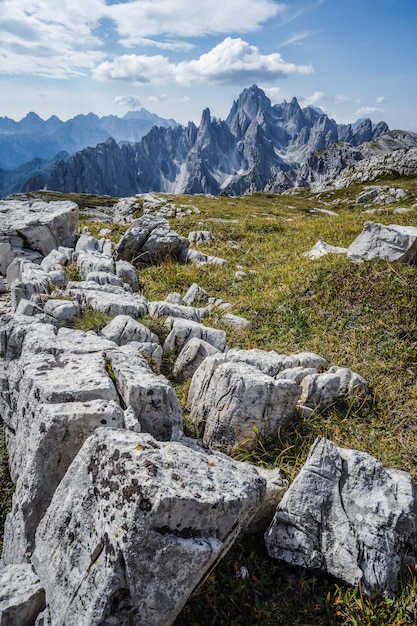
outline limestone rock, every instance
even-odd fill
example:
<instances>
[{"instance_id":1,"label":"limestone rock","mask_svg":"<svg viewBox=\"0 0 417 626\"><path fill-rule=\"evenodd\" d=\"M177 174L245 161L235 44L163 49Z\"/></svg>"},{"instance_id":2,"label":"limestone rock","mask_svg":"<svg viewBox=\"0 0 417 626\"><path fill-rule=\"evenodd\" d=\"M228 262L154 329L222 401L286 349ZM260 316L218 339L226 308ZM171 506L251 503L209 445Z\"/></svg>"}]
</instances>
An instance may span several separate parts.
<instances>
[{"instance_id":1,"label":"limestone rock","mask_svg":"<svg viewBox=\"0 0 417 626\"><path fill-rule=\"evenodd\" d=\"M112 369L116 387L126 407L134 407L136 418L140 423L143 431L150 433L158 440L176 440L182 435L182 411L175 391L169 382L158 376L153 372L142 355L132 345L128 345L107 353Z\"/></svg>"},{"instance_id":2,"label":"limestone rock","mask_svg":"<svg viewBox=\"0 0 417 626\"><path fill-rule=\"evenodd\" d=\"M135 268L132 264L127 261L123 260L117 260L115 266L116 264L116 275L121 279L123 283L129 284L134 293L139 290L139 281L137 272Z\"/></svg>"},{"instance_id":3,"label":"limestone rock","mask_svg":"<svg viewBox=\"0 0 417 626\"><path fill-rule=\"evenodd\" d=\"M206 358L220 352L216 347L201 339L194 337L187 342L179 354L173 368L173 375L179 380L185 380L190 379L203 361Z\"/></svg>"},{"instance_id":4,"label":"limestone rock","mask_svg":"<svg viewBox=\"0 0 417 626\"><path fill-rule=\"evenodd\" d=\"M205 290L198 285L197 283L193 283L189 288L183 298L183 302L188 306L197 305L207 305L209 302L209 297Z\"/></svg>"},{"instance_id":5,"label":"limestone rock","mask_svg":"<svg viewBox=\"0 0 417 626\"><path fill-rule=\"evenodd\" d=\"M191 307L178 304L173 304L166 301L156 301L148 303L148 310L150 316L157 318L168 316L176 318L182 318L196 322L200 322L203 318L208 316L210 311L208 308L204 307L196 308L198 307Z\"/></svg>"},{"instance_id":6,"label":"limestone rock","mask_svg":"<svg viewBox=\"0 0 417 626\"><path fill-rule=\"evenodd\" d=\"M72 319L80 314L80 308L77 303L66 300L53 299L49 299L45 304L44 309L45 313L49 315L55 319L59 322Z\"/></svg>"},{"instance_id":7,"label":"limestone rock","mask_svg":"<svg viewBox=\"0 0 417 626\"><path fill-rule=\"evenodd\" d=\"M85 277L86 282L95 282L101 285L110 285L117 286L123 288L123 283L121 279L112 273L105 271L90 271Z\"/></svg>"},{"instance_id":8,"label":"limestone rock","mask_svg":"<svg viewBox=\"0 0 417 626\"><path fill-rule=\"evenodd\" d=\"M79 210L76 204L68 201L47 203L39 200L0 200L0 241L6 241L18 237L24 240L26 248L39 252L44 256L48 255L52 250L62 246L74 247L76 235L78 231ZM15 242L11 241L12 247Z\"/></svg>"},{"instance_id":9,"label":"limestone rock","mask_svg":"<svg viewBox=\"0 0 417 626\"><path fill-rule=\"evenodd\" d=\"M262 502L267 490L266 480L255 467L236 462L227 457L189 448L179 443L160 443L148 435L122 430L99 429L84 445L59 486L49 509L38 528L34 565L46 592L46 602L55 623L69 626L130 623L134 625L165 626L172 624L192 591L212 567L229 549L237 537L249 524Z\"/></svg>"},{"instance_id":10,"label":"limestone rock","mask_svg":"<svg viewBox=\"0 0 417 626\"><path fill-rule=\"evenodd\" d=\"M363 396L367 394L369 390L369 385L361 376L347 368L340 368L334 365L324 374L313 373L305 376L300 382L302 389L302 393L299 402L300 405L322 410L334 403L339 398L349 396Z\"/></svg>"},{"instance_id":11,"label":"limestone rock","mask_svg":"<svg viewBox=\"0 0 417 626\"><path fill-rule=\"evenodd\" d=\"M45 595L38 577L34 572L31 566L22 564L23 565L9 565L0 572L0 626L32 626L40 612L45 608Z\"/></svg>"},{"instance_id":12,"label":"limestone rock","mask_svg":"<svg viewBox=\"0 0 417 626\"><path fill-rule=\"evenodd\" d=\"M303 256L313 259L319 258L325 255L330 253L337 254L343 254L347 253L347 248L337 246L333 246L327 243L320 239L313 247L310 251L304 253Z\"/></svg>"},{"instance_id":13,"label":"limestone rock","mask_svg":"<svg viewBox=\"0 0 417 626\"><path fill-rule=\"evenodd\" d=\"M189 263L199 265L213 264L217 265L221 265L228 264L226 260L221 258L205 254L196 250L184 248L180 255L180 260L185 263Z\"/></svg>"},{"instance_id":14,"label":"limestone rock","mask_svg":"<svg viewBox=\"0 0 417 626\"><path fill-rule=\"evenodd\" d=\"M193 338L202 339L213 346L222 353L224 351L226 343L226 333L222 330L214 329L190 320L177 318L173 320L171 330L164 343L164 353L170 353L178 354L189 340Z\"/></svg>"},{"instance_id":15,"label":"limestone rock","mask_svg":"<svg viewBox=\"0 0 417 626\"><path fill-rule=\"evenodd\" d=\"M85 280L90 272L103 272L111 274L114 274L114 263L112 258L106 255L104 255L98 252L82 251L78 254L77 261L77 265L79 269L81 277Z\"/></svg>"},{"instance_id":16,"label":"limestone rock","mask_svg":"<svg viewBox=\"0 0 417 626\"><path fill-rule=\"evenodd\" d=\"M114 317L118 315L129 315L134 318L140 318L147 314L148 310L146 298L137 294L133 294L126 292L123 288L109 285L100 285L94 282L83 282L81 283L69 283L67 289L67 293L75 298L79 303L83 309L91 308Z\"/></svg>"},{"instance_id":17,"label":"limestone rock","mask_svg":"<svg viewBox=\"0 0 417 626\"><path fill-rule=\"evenodd\" d=\"M245 318L228 313L223 315L221 319L224 322L229 325L233 328L237 330L244 330L248 328L251 324L251 322Z\"/></svg>"},{"instance_id":18,"label":"limestone rock","mask_svg":"<svg viewBox=\"0 0 417 626\"><path fill-rule=\"evenodd\" d=\"M191 244L209 244L214 243L215 239L210 231L191 231L188 235L188 239Z\"/></svg>"},{"instance_id":19,"label":"limestone rock","mask_svg":"<svg viewBox=\"0 0 417 626\"><path fill-rule=\"evenodd\" d=\"M317 371L321 372L327 369L328 365L327 361L322 357L314 353L306 352L288 356L286 355L281 355L274 351L266 351L258 349L245 350L237 349L229 349L227 352L227 359L236 362L243 362L252 365L269 376L275 377L283 370L297 367L310 368L315 368Z\"/></svg>"},{"instance_id":20,"label":"limestone rock","mask_svg":"<svg viewBox=\"0 0 417 626\"><path fill-rule=\"evenodd\" d=\"M250 448L253 444L254 427L262 436L269 437L276 436L279 428L285 425L295 414L297 402L302 390L293 380L276 380L250 365L243 363L226 361L228 355L218 355L205 359L193 376L189 392L190 416L192 420L204 426L203 443L213 448L229 453L240 444Z\"/></svg>"},{"instance_id":21,"label":"limestone rock","mask_svg":"<svg viewBox=\"0 0 417 626\"><path fill-rule=\"evenodd\" d=\"M149 330L149 328L138 322L128 315L118 315L101 330L100 334L110 341L114 342L120 346L133 342L142 342L159 343L159 338Z\"/></svg>"},{"instance_id":22,"label":"limestone rock","mask_svg":"<svg viewBox=\"0 0 417 626\"><path fill-rule=\"evenodd\" d=\"M347 253L350 259L355 262L359 262L376 258L380 258L390 262L398 261L402 263L415 264L417 261L417 227L393 225L387 226L371 222L366 222L362 232L349 247Z\"/></svg>"},{"instance_id":23,"label":"limestone rock","mask_svg":"<svg viewBox=\"0 0 417 626\"><path fill-rule=\"evenodd\" d=\"M265 536L269 555L291 564L321 570L352 585L360 585L367 594L374 595L380 590L384 595L393 596L397 591L399 574L407 549L415 544L415 495L411 477L405 471L384 469L381 463L366 453L337 447L333 442L319 438L313 445L306 463L277 508L275 517Z\"/></svg>"},{"instance_id":24,"label":"limestone rock","mask_svg":"<svg viewBox=\"0 0 417 626\"><path fill-rule=\"evenodd\" d=\"M133 221L131 226L116 246L115 255L116 260L125 260L138 265L156 264L167 258L178 258L182 250L188 248L189 243L187 239L179 235L170 229L168 221L163 218L155 217L149 214Z\"/></svg>"}]
</instances>

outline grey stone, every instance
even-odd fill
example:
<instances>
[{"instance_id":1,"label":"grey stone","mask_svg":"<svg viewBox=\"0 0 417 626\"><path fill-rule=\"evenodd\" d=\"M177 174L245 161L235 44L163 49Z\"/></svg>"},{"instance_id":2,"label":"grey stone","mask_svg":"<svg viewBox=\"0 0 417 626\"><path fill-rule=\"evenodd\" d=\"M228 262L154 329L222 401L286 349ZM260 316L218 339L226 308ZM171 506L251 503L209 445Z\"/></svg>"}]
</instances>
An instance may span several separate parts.
<instances>
[{"instance_id":1,"label":"grey stone","mask_svg":"<svg viewBox=\"0 0 417 626\"><path fill-rule=\"evenodd\" d=\"M149 315L156 318L165 317L183 318L184 319L196 322L200 322L203 318L209 316L210 310L205 307L196 308L172 303L165 301L152 301L148 303L148 309Z\"/></svg>"},{"instance_id":2,"label":"grey stone","mask_svg":"<svg viewBox=\"0 0 417 626\"><path fill-rule=\"evenodd\" d=\"M335 254L347 254L347 248L337 246L333 246L327 243L320 239L313 247L310 251L303 253L303 256L313 259L319 258L330 253Z\"/></svg>"},{"instance_id":3,"label":"grey stone","mask_svg":"<svg viewBox=\"0 0 417 626\"><path fill-rule=\"evenodd\" d=\"M286 369L291 369L296 367L313 368L320 372L324 371L328 366L327 361L322 357L314 353L306 352L288 356L286 355L281 355L274 351L266 351L258 349L243 350L239 349L229 349L227 352L227 359L236 362L243 362L252 365L269 376L275 377L282 371Z\"/></svg>"},{"instance_id":4,"label":"grey stone","mask_svg":"<svg viewBox=\"0 0 417 626\"><path fill-rule=\"evenodd\" d=\"M46 257L44 257L41 263L41 267L47 272L57 269L61 269L63 265L64 266L68 264L68 260L66 255L62 252L54 248Z\"/></svg>"},{"instance_id":5,"label":"grey stone","mask_svg":"<svg viewBox=\"0 0 417 626\"><path fill-rule=\"evenodd\" d=\"M125 315L118 315L101 330L100 334L110 341L114 342L120 346L133 342L142 342L159 343L159 338L145 326L136 321L132 317Z\"/></svg>"},{"instance_id":6,"label":"grey stone","mask_svg":"<svg viewBox=\"0 0 417 626\"><path fill-rule=\"evenodd\" d=\"M180 293L172 292L165 298L165 301L171 304L177 305L181 305L183 304L182 300L183 301L182 297Z\"/></svg>"},{"instance_id":7,"label":"grey stone","mask_svg":"<svg viewBox=\"0 0 417 626\"><path fill-rule=\"evenodd\" d=\"M94 237L88 234L82 234L78 239L75 248L75 253L86 252L97 252L99 249L99 244L98 240Z\"/></svg>"},{"instance_id":8,"label":"grey stone","mask_svg":"<svg viewBox=\"0 0 417 626\"><path fill-rule=\"evenodd\" d=\"M178 354L183 348L186 343L192 338L202 339L213 346L222 353L226 345L226 333L222 330L214 329L190 320L177 318L172 321L171 330L164 343L164 353L170 353Z\"/></svg>"},{"instance_id":9,"label":"grey stone","mask_svg":"<svg viewBox=\"0 0 417 626\"><path fill-rule=\"evenodd\" d=\"M66 273L63 269L58 269L54 270L50 270L48 273L48 278L51 285L56 287L60 289L65 289L68 283L68 279Z\"/></svg>"},{"instance_id":10,"label":"grey stone","mask_svg":"<svg viewBox=\"0 0 417 626\"><path fill-rule=\"evenodd\" d=\"M143 431L150 433L158 440L176 440L182 435L182 411L175 391L169 382L159 377L153 372L143 356L132 345L119 348L108 352L107 356L110 361L116 387L126 407L134 407L136 418L140 423Z\"/></svg>"},{"instance_id":11,"label":"grey stone","mask_svg":"<svg viewBox=\"0 0 417 626\"><path fill-rule=\"evenodd\" d=\"M209 302L209 297L205 290L198 285L197 283L193 283L189 288L183 298L184 303L189 306L196 305L207 305Z\"/></svg>"},{"instance_id":12,"label":"grey stone","mask_svg":"<svg viewBox=\"0 0 417 626\"><path fill-rule=\"evenodd\" d=\"M243 317L227 313L221 317L221 320L233 328L237 330L243 330L247 329L251 325L250 321Z\"/></svg>"},{"instance_id":13,"label":"grey stone","mask_svg":"<svg viewBox=\"0 0 417 626\"><path fill-rule=\"evenodd\" d=\"M24 239L26 247L38 252L45 256L60 246L74 246L79 224L79 214L78 207L75 203L67 201L46 203L38 200L0 200L0 236L9 238L18 236Z\"/></svg>"},{"instance_id":14,"label":"grey stone","mask_svg":"<svg viewBox=\"0 0 417 626\"><path fill-rule=\"evenodd\" d=\"M19 302L15 313L19 316L20 315L30 316L39 315L43 314L43 310L39 306L28 300L23 297Z\"/></svg>"},{"instance_id":15,"label":"grey stone","mask_svg":"<svg viewBox=\"0 0 417 626\"><path fill-rule=\"evenodd\" d=\"M197 265L204 265L209 264L222 265L227 264L226 260L221 258L205 254L196 250L184 248L181 253L179 257L181 261L185 263L189 263Z\"/></svg>"},{"instance_id":16,"label":"grey stone","mask_svg":"<svg viewBox=\"0 0 417 626\"><path fill-rule=\"evenodd\" d=\"M145 434L139 434L125 430L98 429L86 442L62 481L36 535L36 549L33 561L46 592L46 602L56 624L97 626L104 623L161 626L172 624L192 591L232 545L239 534L248 527L261 506L268 489L266 479L255 467L236 462L225 456L189 448L179 443L162 443ZM276 488L276 501L280 498L282 484Z\"/></svg>"},{"instance_id":17,"label":"grey stone","mask_svg":"<svg viewBox=\"0 0 417 626\"><path fill-rule=\"evenodd\" d=\"M44 308L44 312L52 317L59 322L72 319L80 314L80 308L78 304L74 302L68 300L64 300L54 299L50 298L45 304Z\"/></svg>"},{"instance_id":18,"label":"grey stone","mask_svg":"<svg viewBox=\"0 0 417 626\"><path fill-rule=\"evenodd\" d=\"M318 438L312 447L306 463L278 506L274 519L265 536L267 548L270 555L293 565L321 570L352 585L360 585L364 592L373 596L379 591L388 596L393 596L398 590L398 577L408 549L413 550L415 538L415 495L411 477L405 471L384 469L381 463L366 453L337 447L332 441Z\"/></svg>"},{"instance_id":19,"label":"grey stone","mask_svg":"<svg viewBox=\"0 0 417 626\"><path fill-rule=\"evenodd\" d=\"M146 298L137 294L130 294L120 287L108 285L100 285L94 282L83 282L81 283L69 283L67 289L67 293L77 299L83 309L92 308L93 310L108 314L115 318L118 315L129 315L134 318L140 318L147 314L148 310Z\"/></svg>"},{"instance_id":20,"label":"grey stone","mask_svg":"<svg viewBox=\"0 0 417 626\"><path fill-rule=\"evenodd\" d=\"M0 626L32 626L38 615L45 607L45 594L42 588L38 577L34 572L30 565L21 564L23 565L9 565L0 572Z\"/></svg>"},{"instance_id":21,"label":"grey stone","mask_svg":"<svg viewBox=\"0 0 417 626\"><path fill-rule=\"evenodd\" d=\"M300 399L299 404L307 407L322 410L334 403L338 398L350 396L365 396L369 390L369 386L365 380L360 376L347 368L340 368L334 365L328 372L320 374L316 373L310 374L304 377L300 382L302 389L302 393Z\"/></svg>"},{"instance_id":22,"label":"grey stone","mask_svg":"<svg viewBox=\"0 0 417 626\"><path fill-rule=\"evenodd\" d=\"M139 283L138 274L135 268L132 264L127 261L123 260L118 260L115 265L116 269L116 275L121 279L123 283L129 284L133 291L136 292L139 290Z\"/></svg>"},{"instance_id":23,"label":"grey stone","mask_svg":"<svg viewBox=\"0 0 417 626\"><path fill-rule=\"evenodd\" d=\"M188 239L191 244L210 244L215 242L215 238L210 231L191 231L188 235Z\"/></svg>"},{"instance_id":24,"label":"grey stone","mask_svg":"<svg viewBox=\"0 0 417 626\"><path fill-rule=\"evenodd\" d=\"M81 277L85 280L90 272L103 272L111 274L114 274L114 263L112 257L110 257L98 252L86 252L82 251L78 254L77 261L77 265L79 269Z\"/></svg>"},{"instance_id":25,"label":"grey stone","mask_svg":"<svg viewBox=\"0 0 417 626\"><path fill-rule=\"evenodd\" d=\"M355 262L380 258L390 262L398 262L412 264L416 264L417 252L417 227L393 225L387 226L371 222L366 222L362 232L349 247L347 253L350 259Z\"/></svg>"},{"instance_id":26,"label":"grey stone","mask_svg":"<svg viewBox=\"0 0 417 626\"><path fill-rule=\"evenodd\" d=\"M203 444L230 454L237 447L254 447L254 429L263 436L270 437L276 436L279 429L287 423L294 416L301 389L293 380L276 380L252 366L243 363L226 361L228 355L217 355L205 359L193 376L189 392L190 416L193 421L204 426Z\"/></svg>"},{"instance_id":27,"label":"grey stone","mask_svg":"<svg viewBox=\"0 0 417 626\"><path fill-rule=\"evenodd\" d=\"M85 277L86 282L95 282L101 285L110 285L119 287L123 288L123 283L121 279L115 275L111 273L104 271L91 271Z\"/></svg>"},{"instance_id":28,"label":"grey stone","mask_svg":"<svg viewBox=\"0 0 417 626\"><path fill-rule=\"evenodd\" d=\"M188 247L189 243L187 238L182 237L170 229L168 221L163 218L155 217L149 214L142 217L134 221L129 229L121 239L116 247L115 255L116 260L126 260L136 265L141 265L156 264L168 258L178 258L182 250Z\"/></svg>"},{"instance_id":29,"label":"grey stone","mask_svg":"<svg viewBox=\"0 0 417 626\"><path fill-rule=\"evenodd\" d=\"M204 340L194 337L189 340L184 346L178 356L174 365L173 372L174 377L179 380L186 380L192 378L195 372L204 359L215 354L219 353L219 350Z\"/></svg>"}]
</instances>

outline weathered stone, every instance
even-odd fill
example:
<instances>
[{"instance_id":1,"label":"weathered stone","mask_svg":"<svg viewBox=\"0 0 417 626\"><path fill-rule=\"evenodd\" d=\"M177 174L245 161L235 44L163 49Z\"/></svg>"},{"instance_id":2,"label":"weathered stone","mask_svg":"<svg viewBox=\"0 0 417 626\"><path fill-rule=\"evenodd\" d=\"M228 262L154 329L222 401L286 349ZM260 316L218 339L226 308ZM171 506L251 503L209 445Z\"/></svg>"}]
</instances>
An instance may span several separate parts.
<instances>
[{"instance_id":1,"label":"weathered stone","mask_svg":"<svg viewBox=\"0 0 417 626\"><path fill-rule=\"evenodd\" d=\"M251 322L245 318L235 315L228 313L223 315L221 319L224 322L229 325L233 328L237 330L244 330L248 328L251 324Z\"/></svg>"},{"instance_id":2,"label":"weathered stone","mask_svg":"<svg viewBox=\"0 0 417 626\"><path fill-rule=\"evenodd\" d=\"M27 316L42 315L44 311L39 306L28 300L23 297L19 302L19 303L15 312L17 316L23 315Z\"/></svg>"},{"instance_id":3,"label":"weathered stone","mask_svg":"<svg viewBox=\"0 0 417 626\"><path fill-rule=\"evenodd\" d=\"M140 318L147 314L148 310L146 298L137 294L131 294L120 287L108 285L98 285L98 283L92 282L73 283L68 283L67 293L77 299L83 309L92 308L93 310L108 314L115 318L118 315L129 315L134 318Z\"/></svg>"},{"instance_id":4,"label":"weathered stone","mask_svg":"<svg viewBox=\"0 0 417 626\"><path fill-rule=\"evenodd\" d=\"M202 339L213 346L222 353L224 351L226 343L226 333L222 330L214 329L190 320L177 318L173 320L171 330L164 343L164 353L170 353L179 354L186 342L193 338Z\"/></svg>"},{"instance_id":5,"label":"weathered stone","mask_svg":"<svg viewBox=\"0 0 417 626\"><path fill-rule=\"evenodd\" d=\"M183 303L183 299L180 293L172 292L165 298L165 301L171 304L176 305L182 305Z\"/></svg>"},{"instance_id":6,"label":"weathered stone","mask_svg":"<svg viewBox=\"0 0 417 626\"><path fill-rule=\"evenodd\" d=\"M73 247L75 243L75 238L78 231L78 225L79 214L78 207L75 203L67 201L62 202L58 201L48 203L37 200L0 200L0 234L1 238L21 237L25 242L26 247L39 252L44 256L59 246Z\"/></svg>"},{"instance_id":7,"label":"weathered stone","mask_svg":"<svg viewBox=\"0 0 417 626\"><path fill-rule=\"evenodd\" d=\"M398 577L407 549L413 549L415 538L415 498L414 489L410 475L399 470L385 470L381 463L366 453L337 447L333 442L319 438L313 445L306 463L278 506L275 517L265 536L269 555L294 565L321 570L352 585L360 585L367 594L374 595L379 591L388 596L394 595L398 587Z\"/></svg>"},{"instance_id":8,"label":"weathered stone","mask_svg":"<svg viewBox=\"0 0 417 626\"><path fill-rule=\"evenodd\" d=\"M209 302L209 297L205 290L200 287L197 283L193 283L189 288L187 292L183 298L183 302L188 306L197 305L207 305Z\"/></svg>"},{"instance_id":9,"label":"weathered stone","mask_svg":"<svg viewBox=\"0 0 417 626\"><path fill-rule=\"evenodd\" d=\"M54 249L43 259L41 263L41 267L47 272L57 269L61 269L61 267L67 265L68 261L67 256L62 252L58 250Z\"/></svg>"},{"instance_id":10,"label":"weathered stone","mask_svg":"<svg viewBox=\"0 0 417 626\"><path fill-rule=\"evenodd\" d=\"M115 401L94 400L87 402L71 402L52 404L36 404L33 398L25 410L20 412L16 427L15 441L13 445L9 442L9 453L11 457L11 467L16 486L13 497L12 508L6 519L3 546L3 560L6 564L24 562L33 551L35 531L47 508L60 481L85 440L100 426L119 428L124 426L124 417L122 409Z\"/></svg>"},{"instance_id":11,"label":"weathered stone","mask_svg":"<svg viewBox=\"0 0 417 626\"><path fill-rule=\"evenodd\" d=\"M89 282L95 282L101 285L108 285L117 286L123 288L123 283L121 279L115 275L111 273L103 271L92 271L85 276L85 280Z\"/></svg>"},{"instance_id":12,"label":"weathered stone","mask_svg":"<svg viewBox=\"0 0 417 626\"><path fill-rule=\"evenodd\" d=\"M267 491L267 481L254 467L234 461L226 456L189 448L179 443L160 443L148 435L128 431L99 429L83 446L61 483L36 535L36 549L33 561L46 592L46 602L56 624L97 626L104 623L161 626L172 624L191 592L214 564L225 554L259 509ZM277 490L277 501L282 490L282 483Z\"/></svg>"},{"instance_id":13,"label":"weathered stone","mask_svg":"<svg viewBox=\"0 0 417 626\"><path fill-rule=\"evenodd\" d=\"M333 246L327 243L320 239L313 247L310 251L303 253L303 256L313 259L319 258L325 255L330 253L335 254L346 254L348 249L338 246Z\"/></svg>"},{"instance_id":14,"label":"weathered stone","mask_svg":"<svg viewBox=\"0 0 417 626\"><path fill-rule=\"evenodd\" d=\"M191 231L188 235L188 239L191 244L210 244L215 242L215 238L210 231Z\"/></svg>"},{"instance_id":15,"label":"weathered stone","mask_svg":"<svg viewBox=\"0 0 417 626\"><path fill-rule=\"evenodd\" d=\"M203 318L208 316L210 312L206 307L202 307L198 308L185 306L164 301L152 301L148 303L148 311L150 316L157 318L171 316L169 317L181 318L199 323Z\"/></svg>"},{"instance_id":16,"label":"weathered stone","mask_svg":"<svg viewBox=\"0 0 417 626\"><path fill-rule=\"evenodd\" d=\"M186 380L191 378L203 360L209 356L212 356L220 352L217 348L205 341L194 337L187 342L179 354L173 368L173 375L179 380Z\"/></svg>"},{"instance_id":17,"label":"weathered stone","mask_svg":"<svg viewBox=\"0 0 417 626\"><path fill-rule=\"evenodd\" d=\"M9 565L0 572L0 626L32 626L38 615L45 607L45 594L38 577L34 572L30 565L20 564L22 565Z\"/></svg>"},{"instance_id":18,"label":"weathered stone","mask_svg":"<svg viewBox=\"0 0 417 626\"><path fill-rule=\"evenodd\" d=\"M188 239L182 237L170 229L169 224L166 219L153 216L149 214L142 217L134 221L129 229L121 239L116 247L115 254L116 260L125 260L131 262L136 265L156 264L168 258L178 258L182 250L189 245Z\"/></svg>"},{"instance_id":19,"label":"weathered stone","mask_svg":"<svg viewBox=\"0 0 417 626\"><path fill-rule=\"evenodd\" d=\"M133 291L136 292L139 290L139 283L138 274L135 268L132 264L127 261L123 260L118 260L115 265L116 267L116 275L121 279L123 283L129 284Z\"/></svg>"},{"instance_id":20,"label":"weathered stone","mask_svg":"<svg viewBox=\"0 0 417 626\"><path fill-rule=\"evenodd\" d=\"M201 252L192 249L184 248L181 253L179 257L182 262L200 265L212 264L221 265L227 264L226 260L218 257L207 255Z\"/></svg>"},{"instance_id":21,"label":"weathered stone","mask_svg":"<svg viewBox=\"0 0 417 626\"><path fill-rule=\"evenodd\" d=\"M274 377L278 375L282 370L296 368L294 367L314 368L320 372L324 371L328 366L327 360L314 353L304 352L289 356L285 355L281 355L274 351L266 351L258 349L245 350L237 349L231 349L227 351L227 359L231 361L248 363L268 375Z\"/></svg>"},{"instance_id":22,"label":"weathered stone","mask_svg":"<svg viewBox=\"0 0 417 626\"><path fill-rule=\"evenodd\" d=\"M178 439L182 434L182 411L174 389L168 382L155 374L151 369L142 355L131 345L119 348L107 353L112 369L116 387L126 407L131 406L135 409L136 418L140 423L143 431L150 433L157 439L165 441Z\"/></svg>"},{"instance_id":23,"label":"weathered stone","mask_svg":"<svg viewBox=\"0 0 417 626\"><path fill-rule=\"evenodd\" d=\"M324 409L336 401L339 397L354 396L362 396L368 393L369 387L366 381L360 376L347 368L341 368L334 366L325 373L320 374L316 373L310 374L304 377L300 382L302 389L302 393L298 404L311 408Z\"/></svg>"},{"instance_id":24,"label":"weathered stone","mask_svg":"<svg viewBox=\"0 0 417 626\"><path fill-rule=\"evenodd\" d=\"M78 254L77 261L77 265L79 269L81 277L85 280L90 272L103 272L111 274L114 274L114 263L112 257L107 256L97 252L85 252L83 251Z\"/></svg>"},{"instance_id":25,"label":"weathered stone","mask_svg":"<svg viewBox=\"0 0 417 626\"><path fill-rule=\"evenodd\" d=\"M60 289L65 289L68 283L68 279L66 273L63 269L57 269L55 270L50 270L48 273L48 278L51 285Z\"/></svg>"},{"instance_id":26,"label":"weathered stone","mask_svg":"<svg viewBox=\"0 0 417 626\"><path fill-rule=\"evenodd\" d=\"M49 275L39 266L25 261L21 263L21 280L16 279L11 284L12 311L15 312L20 301L23 298L30 300L32 296L39 294L48 294L50 290L50 284Z\"/></svg>"},{"instance_id":27,"label":"weathered stone","mask_svg":"<svg viewBox=\"0 0 417 626\"><path fill-rule=\"evenodd\" d=\"M282 379L286 379L293 380L299 385L303 379L307 376L313 374L318 374L317 368L298 366L298 367L288 368L280 371L275 377L276 380Z\"/></svg>"},{"instance_id":28,"label":"weathered stone","mask_svg":"<svg viewBox=\"0 0 417 626\"><path fill-rule=\"evenodd\" d=\"M81 252L97 252L99 249L99 244L98 240L94 237L90 235L86 234L81 234L78 239L75 247L75 251L77 254Z\"/></svg>"},{"instance_id":29,"label":"weathered stone","mask_svg":"<svg viewBox=\"0 0 417 626\"><path fill-rule=\"evenodd\" d=\"M352 261L357 262L381 258L389 262L394 262L396 261L407 264L415 264L417 261L417 227L393 225L387 226L371 222L366 222L363 231L354 241L348 249L347 254Z\"/></svg>"},{"instance_id":30,"label":"weathered stone","mask_svg":"<svg viewBox=\"0 0 417 626\"><path fill-rule=\"evenodd\" d=\"M254 446L254 428L264 437L275 437L279 429L294 416L301 389L293 380L276 380L252 366L243 363L227 362L227 355L218 355L205 359L193 376L189 392L190 416L193 421L204 424L203 443L213 448L229 453L237 446Z\"/></svg>"},{"instance_id":31,"label":"weathered stone","mask_svg":"<svg viewBox=\"0 0 417 626\"><path fill-rule=\"evenodd\" d=\"M142 342L159 343L159 338L144 325L136 321L131 317L127 315L118 315L101 330L100 334L109 340L114 342L120 346L128 344L132 342Z\"/></svg>"},{"instance_id":32,"label":"weathered stone","mask_svg":"<svg viewBox=\"0 0 417 626\"><path fill-rule=\"evenodd\" d=\"M59 322L72 319L80 314L80 309L79 305L75 302L64 300L52 299L51 297L45 304L44 308L44 312L49 315L55 319Z\"/></svg>"}]
</instances>

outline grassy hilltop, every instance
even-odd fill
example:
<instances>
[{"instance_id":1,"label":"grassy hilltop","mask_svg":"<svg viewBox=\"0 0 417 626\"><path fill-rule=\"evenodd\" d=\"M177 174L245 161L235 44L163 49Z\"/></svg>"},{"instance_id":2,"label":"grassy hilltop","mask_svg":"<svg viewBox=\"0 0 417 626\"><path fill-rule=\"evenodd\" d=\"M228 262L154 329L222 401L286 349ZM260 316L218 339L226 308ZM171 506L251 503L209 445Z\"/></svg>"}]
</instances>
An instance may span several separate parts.
<instances>
[{"instance_id":1,"label":"grassy hilltop","mask_svg":"<svg viewBox=\"0 0 417 626\"><path fill-rule=\"evenodd\" d=\"M417 480L417 268L379 261L354 264L343 255L329 255L313 261L302 256L320 239L334 245L348 247L361 231L366 220L417 226L417 177L378 182L407 190L407 198L388 205L365 206L354 201L365 185L315 194L303 189L281 195L256 194L240 197L174 196L175 204L197 206L201 213L170 221L171 227L185 237L191 230L210 230L217 241L209 246L200 246L198 250L227 259L228 265L187 266L170 263L139 270L141 288L148 299L163 299L172 291L183 293L196 281L208 294L232 303L232 312L245 317L253 323L247 331L234 331L223 325L217 313L206 320L207 325L226 329L229 347L258 348L289 354L304 351L317 352L331 364L350 368L364 377L371 385L372 393L366 401L339 402L323 413L296 420L274 440L262 440L254 433L257 443L254 451L239 451L236 458L267 467L279 467L291 482L304 462L311 444L318 434L331 439L339 446L355 448L369 453L382 461L385 466L407 470ZM261 537L249 537L239 542L191 598L176 621L177 626L239 625L282 626L298 625L393 626L417 624L417 583L413 572L404 570L401 595L395 600L369 599L357 588L350 588L303 570L289 568L267 557ZM95 236L102 227L111 228L116 242L125 227L89 221L83 214L86 198L80 197L82 225L87 225ZM187 419L186 397L189 383L176 386ZM88 197L88 207L105 204L110 199ZM233 278L236 270L244 270L248 275L241 280ZM336 212L337 216L311 211L318 208ZM163 326L150 319L146 322L158 331ZM82 318L79 323L93 326L99 322ZM249 571L246 579L238 575L243 565ZM393 213L400 206L411 210L405 213ZM10 489L3 477L3 496ZM364 213L369 208L379 209L375 214ZM139 202L136 214L142 214Z\"/></svg>"}]
</instances>

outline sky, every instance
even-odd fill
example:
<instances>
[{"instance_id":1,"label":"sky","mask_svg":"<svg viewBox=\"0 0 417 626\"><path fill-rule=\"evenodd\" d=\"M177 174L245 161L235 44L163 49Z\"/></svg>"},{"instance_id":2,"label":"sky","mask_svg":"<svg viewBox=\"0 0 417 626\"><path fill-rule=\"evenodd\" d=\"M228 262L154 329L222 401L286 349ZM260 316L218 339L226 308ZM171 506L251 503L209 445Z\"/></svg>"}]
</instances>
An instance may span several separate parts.
<instances>
[{"instance_id":1,"label":"sky","mask_svg":"<svg viewBox=\"0 0 417 626\"><path fill-rule=\"evenodd\" d=\"M0 0L0 116L19 120L32 110L45 119L55 114L64 121L78 114L119 115L143 107L165 118L173 118L184 125L190 120L199 123L203 109L209 106L212 116L225 119L233 103L244 88L256 83L276 103L296 97L302 107L309 104L319 107L339 123L353 122L367 116L375 122L385 120L391 128L417 131L417 0L49 0Z\"/></svg>"}]
</instances>

